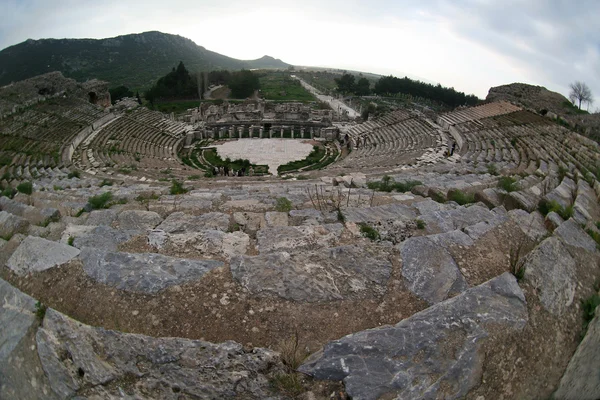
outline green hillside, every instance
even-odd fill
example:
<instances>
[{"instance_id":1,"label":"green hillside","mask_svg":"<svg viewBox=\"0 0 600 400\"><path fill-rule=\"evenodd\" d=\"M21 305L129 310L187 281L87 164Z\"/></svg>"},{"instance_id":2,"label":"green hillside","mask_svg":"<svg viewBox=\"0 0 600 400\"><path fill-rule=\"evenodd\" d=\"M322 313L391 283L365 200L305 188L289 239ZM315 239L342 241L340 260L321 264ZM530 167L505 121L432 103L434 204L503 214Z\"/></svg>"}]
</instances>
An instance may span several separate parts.
<instances>
[{"instance_id":1,"label":"green hillside","mask_svg":"<svg viewBox=\"0 0 600 400\"><path fill-rule=\"evenodd\" d=\"M268 56L255 60L239 60L216 53L199 46L189 39L179 36L154 31L137 34L133 34L104 39L52 39L28 40L0 51L0 85L4 85L52 71L60 71L66 76L80 81L95 78L110 82L111 87L122 85L132 88L147 88L182 60L191 73L221 69L288 68L288 64Z\"/></svg>"}]
</instances>

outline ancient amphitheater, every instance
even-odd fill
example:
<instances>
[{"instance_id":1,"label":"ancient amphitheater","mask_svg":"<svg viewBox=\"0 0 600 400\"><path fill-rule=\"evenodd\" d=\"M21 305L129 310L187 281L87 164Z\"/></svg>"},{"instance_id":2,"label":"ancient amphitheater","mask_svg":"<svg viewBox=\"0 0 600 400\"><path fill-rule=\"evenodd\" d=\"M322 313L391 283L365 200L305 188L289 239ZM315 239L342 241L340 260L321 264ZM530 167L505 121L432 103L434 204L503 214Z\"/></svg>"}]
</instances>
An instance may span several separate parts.
<instances>
[{"instance_id":1,"label":"ancient amphitheater","mask_svg":"<svg viewBox=\"0 0 600 400\"><path fill-rule=\"evenodd\" d=\"M0 177L4 196L0 198L0 399L118 398L137 399L523 399L596 399L600 394L597 356L600 324L588 310L598 294L600 189L596 176L600 154L598 144L534 113L507 102L493 102L436 116L402 108L369 122L331 127L327 113L287 109L262 110L261 124L252 105L231 111L232 119L206 117L222 111L197 109L184 122L133 104L107 108L106 86L97 81L82 84L51 74L0 88ZM296 171L283 177L268 175L203 177L215 167L205 155L222 138L268 137L324 144L323 156L314 164L319 168Z\"/></svg>"}]
</instances>

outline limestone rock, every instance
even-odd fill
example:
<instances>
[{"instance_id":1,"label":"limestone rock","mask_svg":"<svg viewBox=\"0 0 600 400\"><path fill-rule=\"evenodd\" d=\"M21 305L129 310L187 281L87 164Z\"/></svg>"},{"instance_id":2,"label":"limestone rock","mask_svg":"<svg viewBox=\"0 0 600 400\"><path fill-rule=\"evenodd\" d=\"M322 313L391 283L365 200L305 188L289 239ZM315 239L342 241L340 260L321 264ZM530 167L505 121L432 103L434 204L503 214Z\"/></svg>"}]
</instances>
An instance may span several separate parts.
<instances>
[{"instance_id":1,"label":"limestone rock","mask_svg":"<svg viewBox=\"0 0 600 400\"><path fill-rule=\"evenodd\" d=\"M498 189L494 188L487 188L482 191L475 193L475 200L479 202L483 202L486 206L491 207L496 207L500 206L503 202L503 197L505 194L505 192L500 193Z\"/></svg>"},{"instance_id":2,"label":"limestone rock","mask_svg":"<svg viewBox=\"0 0 600 400\"><path fill-rule=\"evenodd\" d=\"M191 260L175 258L153 253L133 253L115 252L90 248L83 248L80 257L83 263L83 269L92 278L102 283L115 288L128 291L148 293L155 293L169 286L200 279L204 274L213 269L223 266L223 262L211 260Z\"/></svg>"},{"instance_id":3,"label":"limestone rock","mask_svg":"<svg viewBox=\"0 0 600 400\"><path fill-rule=\"evenodd\" d=\"M18 247L7 262L7 266L16 273L20 275L25 275L32 272L40 272L65 263L76 257L80 252L77 248L60 243L33 236L28 236Z\"/></svg>"},{"instance_id":4,"label":"limestone rock","mask_svg":"<svg viewBox=\"0 0 600 400\"><path fill-rule=\"evenodd\" d=\"M344 209L343 212L347 222L362 223L372 223L390 220L399 220L405 222L414 220L417 216L413 208L402 204L395 203L386 205L372 207L358 208L352 208L352 207Z\"/></svg>"},{"instance_id":5,"label":"limestone rock","mask_svg":"<svg viewBox=\"0 0 600 400\"><path fill-rule=\"evenodd\" d=\"M435 211L423 214L420 218L426 223L425 228L428 233L449 232L457 229L461 229L482 222L488 223L493 227L505 222L507 218L500 214L492 212L488 208L477 205L467 207L458 207L454 209Z\"/></svg>"},{"instance_id":6,"label":"limestone rock","mask_svg":"<svg viewBox=\"0 0 600 400\"><path fill-rule=\"evenodd\" d=\"M158 248L171 245L180 251L186 251L195 250L206 256L211 256L222 257L228 260L233 256L245 254L250 243L250 238L246 233L239 231L228 233L223 232L219 230L204 230L199 232L174 234L167 234L159 230L154 230L149 233L148 239L150 244Z\"/></svg>"},{"instance_id":7,"label":"limestone rock","mask_svg":"<svg viewBox=\"0 0 600 400\"><path fill-rule=\"evenodd\" d=\"M324 215L319 211L311 208L311 209L292 210L288 213L294 225L318 225L324 222Z\"/></svg>"},{"instance_id":8,"label":"limestone rock","mask_svg":"<svg viewBox=\"0 0 600 400\"><path fill-rule=\"evenodd\" d=\"M517 209L521 209L530 212L536 210L539 202L539 197L527 192L523 191L513 192L507 194L504 201L503 205L509 210Z\"/></svg>"},{"instance_id":9,"label":"limestone rock","mask_svg":"<svg viewBox=\"0 0 600 400\"><path fill-rule=\"evenodd\" d=\"M56 396L52 396L46 379L36 354L31 348L35 344L34 337L34 329L37 324L35 300L12 286L0 278L0 298L2 302L0 309L0 366L0 399L56 399Z\"/></svg>"},{"instance_id":10,"label":"limestone rock","mask_svg":"<svg viewBox=\"0 0 600 400\"><path fill-rule=\"evenodd\" d=\"M322 247L335 245L339 239L343 228L342 224L337 223L335 224L329 224L314 226L273 227L259 230L257 233L258 248L261 253L291 249L304 248L317 246Z\"/></svg>"},{"instance_id":11,"label":"limestone rock","mask_svg":"<svg viewBox=\"0 0 600 400\"><path fill-rule=\"evenodd\" d=\"M29 227L29 222L23 218L9 213L5 211L0 211L0 237L1 237L7 240L15 234L20 233L26 233Z\"/></svg>"},{"instance_id":12,"label":"limestone rock","mask_svg":"<svg viewBox=\"0 0 600 400\"><path fill-rule=\"evenodd\" d=\"M270 398L269 379L274 374L281 373L282 367L275 352L257 347L251 351L244 351L242 345L231 341L217 344L202 341L177 338L157 338L136 334L128 334L87 326L49 308L46 314L43 327L39 329L36 337L40 361L50 380L52 391L62 398L72 398L85 393L85 398L124 398L148 399L157 398L174 400L186 396L201 399L231 398L258 399ZM119 382L133 382L129 385L115 384Z\"/></svg>"},{"instance_id":13,"label":"limestone rock","mask_svg":"<svg viewBox=\"0 0 600 400\"><path fill-rule=\"evenodd\" d=\"M560 240L555 237L551 237L543 241L543 242L525 257L524 264L525 271L524 278L529 282L538 290L540 300L543 306L551 313L558 316L562 315L572 303L574 299L577 284L576 275L576 263Z\"/></svg>"},{"instance_id":14,"label":"limestone rock","mask_svg":"<svg viewBox=\"0 0 600 400\"><path fill-rule=\"evenodd\" d=\"M573 219L569 219L560 225L554 232L555 235L561 239L566 244L579 249L583 249L589 252L595 252L597 244Z\"/></svg>"},{"instance_id":15,"label":"limestone rock","mask_svg":"<svg viewBox=\"0 0 600 400\"><path fill-rule=\"evenodd\" d=\"M145 231L154 228L163 221L158 213L152 211L130 210L126 210L119 213L118 220L119 228L123 230L134 230Z\"/></svg>"},{"instance_id":16,"label":"limestone rock","mask_svg":"<svg viewBox=\"0 0 600 400\"><path fill-rule=\"evenodd\" d=\"M244 287L253 294L273 294L286 299L303 302L311 302L328 301L351 297L364 297L371 293L378 295L383 294L390 275L392 266L386 255L380 254L374 250L352 246L343 246L333 248L293 254L281 251L255 256L234 257L231 261L230 267L234 278Z\"/></svg>"},{"instance_id":17,"label":"limestone rock","mask_svg":"<svg viewBox=\"0 0 600 400\"><path fill-rule=\"evenodd\" d=\"M167 217L161 224L155 227L169 233L190 233L202 230L214 230L227 231L229 227L229 215L217 212L211 212L202 214L198 216L189 215L182 212L174 212Z\"/></svg>"},{"instance_id":18,"label":"limestone rock","mask_svg":"<svg viewBox=\"0 0 600 400\"><path fill-rule=\"evenodd\" d=\"M99 226L87 231L84 230L80 235L74 235L75 238L73 242L74 246L80 249L84 247L92 247L100 249L112 250L116 250L119 244L129 241L134 236L140 234L140 231L119 230L106 226Z\"/></svg>"},{"instance_id":19,"label":"limestone rock","mask_svg":"<svg viewBox=\"0 0 600 400\"><path fill-rule=\"evenodd\" d=\"M564 222L562 218L556 212L552 211L552 212L548 213L545 218L545 226L549 229L554 230Z\"/></svg>"},{"instance_id":20,"label":"limestone rock","mask_svg":"<svg viewBox=\"0 0 600 400\"><path fill-rule=\"evenodd\" d=\"M418 313L392 326L387 326L358 332L329 343L319 352L310 357L298 370L319 379L343 380L348 394L353 398L368 400L382 398L421 399L431 399L435 398L456 399L465 397L470 390L480 383L484 354L480 350L482 343L508 331L521 330L527 322L527 310L523 293L512 275L506 273L494 279Z\"/></svg>"},{"instance_id":21,"label":"limestone rock","mask_svg":"<svg viewBox=\"0 0 600 400\"><path fill-rule=\"evenodd\" d=\"M426 236L409 238L398 246L402 261L402 275L406 282L408 289L429 303L434 304L444 300L450 296L466 290L468 286L456 263L448 251L437 242ZM459 240L464 240L468 242L467 238Z\"/></svg>"},{"instance_id":22,"label":"limestone rock","mask_svg":"<svg viewBox=\"0 0 600 400\"><path fill-rule=\"evenodd\" d=\"M0 210L2 210L23 218L27 220L32 224L37 225L44 226L54 221L58 221L61 216L60 212L54 208L42 208L42 209L24 204L7 197L0 197Z\"/></svg>"},{"instance_id":23,"label":"limestone rock","mask_svg":"<svg viewBox=\"0 0 600 400\"><path fill-rule=\"evenodd\" d=\"M238 224L245 232L255 232L262 228L266 226L265 216L263 213L247 212L235 212L233 214L234 222Z\"/></svg>"},{"instance_id":24,"label":"limestone rock","mask_svg":"<svg viewBox=\"0 0 600 400\"><path fill-rule=\"evenodd\" d=\"M113 222L117 220L117 214L115 210L109 209L103 210L95 210L90 213L86 221L86 225L97 226L103 225L107 226L111 226Z\"/></svg>"},{"instance_id":25,"label":"limestone rock","mask_svg":"<svg viewBox=\"0 0 600 400\"><path fill-rule=\"evenodd\" d=\"M265 215L266 226L272 227L273 226L288 226L288 214L284 212L267 212Z\"/></svg>"},{"instance_id":26,"label":"limestone rock","mask_svg":"<svg viewBox=\"0 0 600 400\"><path fill-rule=\"evenodd\" d=\"M553 397L554 399L577 400L595 400L600 398L600 364L600 315L597 308L596 315L589 324L586 335L579 345L568 366Z\"/></svg>"},{"instance_id":27,"label":"limestone rock","mask_svg":"<svg viewBox=\"0 0 600 400\"><path fill-rule=\"evenodd\" d=\"M534 241L537 241L543 238L548 234L543 215L537 211L530 213L520 209L516 209L508 212L509 217L521 230L525 235Z\"/></svg>"}]
</instances>

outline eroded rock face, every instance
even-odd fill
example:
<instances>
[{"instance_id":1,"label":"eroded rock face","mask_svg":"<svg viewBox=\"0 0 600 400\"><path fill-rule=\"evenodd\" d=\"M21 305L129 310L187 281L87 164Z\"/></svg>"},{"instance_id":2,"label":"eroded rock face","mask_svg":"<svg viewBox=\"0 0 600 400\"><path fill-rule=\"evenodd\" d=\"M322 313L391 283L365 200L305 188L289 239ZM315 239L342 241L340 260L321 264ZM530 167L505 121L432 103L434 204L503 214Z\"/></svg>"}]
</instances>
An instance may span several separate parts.
<instances>
[{"instance_id":1,"label":"eroded rock face","mask_svg":"<svg viewBox=\"0 0 600 400\"><path fill-rule=\"evenodd\" d=\"M529 282L538 290L540 300L545 309L551 313L558 316L562 315L573 302L577 285L576 268L576 262L570 255L567 249L557 237L550 237L544 241L530 253L526 257L524 266L525 270L524 278Z\"/></svg>"},{"instance_id":2,"label":"eroded rock face","mask_svg":"<svg viewBox=\"0 0 600 400\"><path fill-rule=\"evenodd\" d=\"M386 255L381 254L374 250L352 246L343 246L301 253L276 252L254 256L235 257L231 261L230 267L234 278L244 287L253 294L269 294L300 302L311 302L328 301L346 298L364 297L383 294L390 275L392 266Z\"/></svg>"},{"instance_id":3,"label":"eroded rock face","mask_svg":"<svg viewBox=\"0 0 600 400\"><path fill-rule=\"evenodd\" d=\"M80 257L83 263L83 269L90 277L104 284L126 291L149 293L155 293L170 286L199 279L210 270L223 266L223 262L211 260L192 260L175 258L153 253L135 253L115 252L91 248L83 248Z\"/></svg>"},{"instance_id":4,"label":"eroded rock face","mask_svg":"<svg viewBox=\"0 0 600 400\"><path fill-rule=\"evenodd\" d=\"M155 229L150 232L148 236L148 243L153 246L159 249L169 246L171 246L178 251L186 253L195 251L206 257L218 257L228 260L235 256L246 254L250 242L250 238L246 233L239 231L228 233L218 230L205 230L197 232L191 232L174 234L170 234L159 229Z\"/></svg>"},{"instance_id":5,"label":"eroded rock face","mask_svg":"<svg viewBox=\"0 0 600 400\"><path fill-rule=\"evenodd\" d=\"M337 223L335 224L330 224L310 226L273 227L259 230L256 235L258 244L258 248L261 253L302 248L332 246L336 244L341 235L343 228L342 224Z\"/></svg>"},{"instance_id":6,"label":"eroded rock face","mask_svg":"<svg viewBox=\"0 0 600 400\"><path fill-rule=\"evenodd\" d=\"M454 231L450 234L435 235L435 240L425 236L410 238L398 246L401 255L402 265L402 274L409 290L429 303L434 304L446 299L451 295L459 293L467 289L468 285L460 271L457 264L445 247L452 244L473 244L468 236Z\"/></svg>"},{"instance_id":7,"label":"eroded rock face","mask_svg":"<svg viewBox=\"0 0 600 400\"><path fill-rule=\"evenodd\" d=\"M482 343L506 331L521 330L526 325L528 317L524 295L512 275L506 273L446 301L437 304L394 325L362 331L327 344L322 351L313 355L298 370L319 379L343 380L348 394L353 398L373 400L385 395L389 398L414 399L455 399L463 397L480 382L484 355L479 350Z\"/></svg>"},{"instance_id":8,"label":"eroded rock face","mask_svg":"<svg viewBox=\"0 0 600 400\"><path fill-rule=\"evenodd\" d=\"M554 395L555 399L582 400L594 400L599 398L600 394L600 360L600 317L597 308L596 315L588 325L588 330L569 363L564 375L561 380L558 388Z\"/></svg>"},{"instance_id":9,"label":"eroded rock face","mask_svg":"<svg viewBox=\"0 0 600 400\"><path fill-rule=\"evenodd\" d=\"M12 286L4 280L0 279L0 366L0 399L56 399L52 394L35 353L31 348L35 344L34 337L37 324L35 300Z\"/></svg>"},{"instance_id":10,"label":"eroded rock face","mask_svg":"<svg viewBox=\"0 0 600 400\"><path fill-rule=\"evenodd\" d=\"M114 229L108 226L101 225L90 229L82 228L73 232L71 237L74 237L73 245L78 248L89 247L108 250L116 250L119 244L126 242L136 235L141 234L141 231L133 230L122 230Z\"/></svg>"},{"instance_id":11,"label":"eroded rock face","mask_svg":"<svg viewBox=\"0 0 600 400\"><path fill-rule=\"evenodd\" d=\"M594 252L597 246L595 241L571 218L560 225L554 232L556 236L562 239L564 243L575 248L590 252Z\"/></svg>"},{"instance_id":12,"label":"eroded rock face","mask_svg":"<svg viewBox=\"0 0 600 400\"><path fill-rule=\"evenodd\" d=\"M39 237L31 236L27 236L21 243L7 262L7 266L16 273L20 275L25 275L29 273L43 271L65 263L76 257L81 252L77 248L61 243L50 241Z\"/></svg>"},{"instance_id":13,"label":"eroded rock face","mask_svg":"<svg viewBox=\"0 0 600 400\"><path fill-rule=\"evenodd\" d=\"M7 240L15 234L20 233L26 233L29 226L29 222L25 219L9 213L5 211L0 211L0 237L7 239Z\"/></svg>"},{"instance_id":14,"label":"eroded rock face","mask_svg":"<svg viewBox=\"0 0 600 400\"><path fill-rule=\"evenodd\" d=\"M118 215L118 222L120 229L129 230L138 230L143 231L152 229L162 222L162 219L158 213L151 211L129 210L125 210Z\"/></svg>"},{"instance_id":15,"label":"eroded rock face","mask_svg":"<svg viewBox=\"0 0 600 400\"><path fill-rule=\"evenodd\" d=\"M174 212L167 217L157 228L166 232L174 234L179 233L194 232L202 230L214 230L227 231L229 226L229 215L217 212L211 212L196 216L189 215L182 212Z\"/></svg>"}]
</instances>

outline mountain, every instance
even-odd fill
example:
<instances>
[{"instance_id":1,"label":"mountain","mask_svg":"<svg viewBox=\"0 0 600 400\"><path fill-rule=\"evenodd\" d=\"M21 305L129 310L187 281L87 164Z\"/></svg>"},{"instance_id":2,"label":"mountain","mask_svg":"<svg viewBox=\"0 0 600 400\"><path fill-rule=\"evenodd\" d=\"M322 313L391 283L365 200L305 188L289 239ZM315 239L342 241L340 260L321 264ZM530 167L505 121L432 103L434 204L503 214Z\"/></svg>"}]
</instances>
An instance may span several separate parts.
<instances>
[{"instance_id":1,"label":"mountain","mask_svg":"<svg viewBox=\"0 0 600 400\"><path fill-rule=\"evenodd\" d=\"M282 61L268 56L255 60L238 60L208 50L189 39L179 36L153 31L136 34L132 34L103 39L54 39L28 40L0 51L0 86L52 71L60 71L65 76L81 81L95 78L110 82L111 88L122 84L134 89L148 87L182 61L191 72L224 69L286 68L290 66Z\"/></svg>"}]
</instances>

